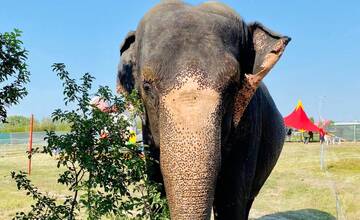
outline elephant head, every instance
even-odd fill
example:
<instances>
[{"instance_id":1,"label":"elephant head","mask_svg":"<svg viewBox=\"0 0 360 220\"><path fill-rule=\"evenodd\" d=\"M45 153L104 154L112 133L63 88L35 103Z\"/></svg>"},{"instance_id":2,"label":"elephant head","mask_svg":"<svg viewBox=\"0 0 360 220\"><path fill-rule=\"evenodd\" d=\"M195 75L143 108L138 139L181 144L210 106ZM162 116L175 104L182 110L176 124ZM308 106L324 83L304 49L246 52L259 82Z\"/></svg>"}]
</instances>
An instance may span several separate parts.
<instances>
[{"instance_id":1,"label":"elephant head","mask_svg":"<svg viewBox=\"0 0 360 220\"><path fill-rule=\"evenodd\" d=\"M121 58L118 71L117 86L118 92L129 92L134 88L138 90L145 107L146 122L144 127L152 147L160 148L160 164L172 219L209 219L214 196L214 192L221 159L221 149L233 128L237 126L246 107L263 78L278 60L290 39L272 32L259 23L246 24L233 10L219 3L207 3L197 6L191 6L181 3L172 2L161 4L150 10L141 21L136 31L129 33L120 48Z\"/></svg>"}]
</instances>

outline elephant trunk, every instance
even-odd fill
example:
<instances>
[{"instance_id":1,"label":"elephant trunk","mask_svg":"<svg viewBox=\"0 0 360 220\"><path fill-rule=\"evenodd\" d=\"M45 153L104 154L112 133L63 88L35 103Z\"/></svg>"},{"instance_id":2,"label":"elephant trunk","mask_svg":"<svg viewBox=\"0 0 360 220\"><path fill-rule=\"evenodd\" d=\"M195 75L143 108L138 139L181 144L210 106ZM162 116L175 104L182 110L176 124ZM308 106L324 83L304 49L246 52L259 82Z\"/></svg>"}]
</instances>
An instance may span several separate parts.
<instances>
[{"instance_id":1,"label":"elephant trunk","mask_svg":"<svg viewBox=\"0 0 360 220\"><path fill-rule=\"evenodd\" d=\"M218 118L219 112L219 94L213 90L207 89L193 89L194 85L189 85L185 84L183 87L170 93L161 99L160 124L160 161L162 174L164 178L165 187L170 209L171 219L192 219L196 220L209 219L213 202L217 176L219 169L221 159L220 138L220 123Z\"/></svg>"}]
</instances>

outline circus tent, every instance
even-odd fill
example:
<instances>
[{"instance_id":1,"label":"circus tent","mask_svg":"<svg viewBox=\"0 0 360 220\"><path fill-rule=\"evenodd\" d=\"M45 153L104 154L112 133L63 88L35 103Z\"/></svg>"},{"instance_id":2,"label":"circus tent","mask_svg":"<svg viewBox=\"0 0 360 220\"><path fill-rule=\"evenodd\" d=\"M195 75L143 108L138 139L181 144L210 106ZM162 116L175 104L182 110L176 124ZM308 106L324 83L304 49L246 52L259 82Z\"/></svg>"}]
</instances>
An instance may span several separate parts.
<instances>
[{"instance_id":1,"label":"circus tent","mask_svg":"<svg viewBox=\"0 0 360 220\"><path fill-rule=\"evenodd\" d=\"M319 128L309 119L304 110L304 108L300 99L295 109L292 113L285 117L284 118L285 125L288 127L294 128L299 130L314 131L319 131Z\"/></svg>"}]
</instances>

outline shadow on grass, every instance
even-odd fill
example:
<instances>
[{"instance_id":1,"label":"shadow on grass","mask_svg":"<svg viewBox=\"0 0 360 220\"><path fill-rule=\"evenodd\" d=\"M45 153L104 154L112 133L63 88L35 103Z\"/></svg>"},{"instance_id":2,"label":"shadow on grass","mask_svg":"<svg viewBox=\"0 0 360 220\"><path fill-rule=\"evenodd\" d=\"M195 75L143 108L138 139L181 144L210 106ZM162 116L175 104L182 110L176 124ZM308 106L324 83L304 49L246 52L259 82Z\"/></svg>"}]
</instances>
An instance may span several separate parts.
<instances>
[{"instance_id":1,"label":"shadow on grass","mask_svg":"<svg viewBox=\"0 0 360 220\"><path fill-rule=\"evenodd\" d=\"M332 215L326 212L320 211L321 210L309 209L303 209L299 210L293 211L280 212L268 215L263 216L257 219L258 220L335 220L336 218Z\"/></svg>"}]
</instances>

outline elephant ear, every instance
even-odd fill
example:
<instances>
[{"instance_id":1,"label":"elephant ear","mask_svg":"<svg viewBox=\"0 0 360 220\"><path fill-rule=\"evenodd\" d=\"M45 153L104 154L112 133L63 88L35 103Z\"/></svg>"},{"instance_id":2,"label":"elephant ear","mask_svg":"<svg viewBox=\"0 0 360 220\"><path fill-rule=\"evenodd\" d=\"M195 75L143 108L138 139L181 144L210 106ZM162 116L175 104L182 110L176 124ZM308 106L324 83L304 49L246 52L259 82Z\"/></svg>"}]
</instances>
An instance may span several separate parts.
<instances>
[{"instance_id":1,"label":"elephant ear","mask_svg":"<svg viewBox=\"0 0 360 220\"><path fill-rule=\"evenodd\" d=\"M253 56L250 60L254 60L253 61L252 73L245 74L244 82L241 89L237 93L235 99L234 111L233 120L235 127L239 124L241 118L248 104L251 100L256 90L259 86L262 80L277 62L281 56L291 38L284 36L278 34L271 31L259 23L255 22L248 26L249 35L251 39L249 39L251 46L249 47L253 49L248 53Z\"/></svg>"},{"instance_id":2,"label":"elephant ear","mask_svg":"<svg viewBox=\"0 0 360 220\"><path fill-rule=\"evenodd\" d=\"M134 88L134 72L133 74L135 63L135 40L136 32L132 31L130 31L125 38L123 42L120 47L120 50L121 60L118 67L117 82L116 88L118 93L130 93Z\"/></svg>"},{"instance_id":3,"label":"elephant ear","mask_svg":"<svg viewBox=\"0 0 360 220\"><path fill-rule=\"evenodd\" d=\"M261 80L271 69L274 66L281 56L291 38L273 32L265 27L261 23L256 22L249 25L249 31L252 37L253 48L255 52L255 58L253 68L253 74L258 77L262 76Z\"/></svg>"}]
</instances>

